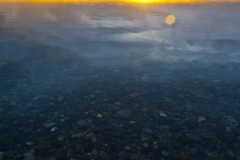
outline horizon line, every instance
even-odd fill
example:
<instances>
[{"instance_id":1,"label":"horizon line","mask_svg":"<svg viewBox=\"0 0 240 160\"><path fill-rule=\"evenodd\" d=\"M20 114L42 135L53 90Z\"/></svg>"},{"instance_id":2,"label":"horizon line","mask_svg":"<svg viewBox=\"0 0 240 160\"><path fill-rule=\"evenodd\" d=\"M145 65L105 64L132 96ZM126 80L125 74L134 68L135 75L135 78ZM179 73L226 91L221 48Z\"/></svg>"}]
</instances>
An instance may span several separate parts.
<instances>
[{"instance_id":1,"label":"horizon line","mask_svg":"<svg viewBox=\"0 0 240 160\"><path fill-rule=\"evenodd\" d=\"M216 3L235 3L240 2L239 0L33 0L0 0L0 3L60 3L64 4L69 3L69 4L74 3L90 3L94 4L99 3L116 3L135 4L197 4Z\"/></svg>"}]
</instances>

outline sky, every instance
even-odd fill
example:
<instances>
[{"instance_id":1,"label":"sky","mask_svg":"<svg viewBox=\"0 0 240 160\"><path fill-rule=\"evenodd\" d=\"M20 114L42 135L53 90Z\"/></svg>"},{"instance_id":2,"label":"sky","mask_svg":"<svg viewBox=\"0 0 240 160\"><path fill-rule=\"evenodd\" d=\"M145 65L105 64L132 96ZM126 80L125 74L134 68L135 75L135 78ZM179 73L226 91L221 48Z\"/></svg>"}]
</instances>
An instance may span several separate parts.
<instances>
[{"instance_id":1,"label":"sky","mask_svg":"<svg viewBox=\"0 0 240 160\"><path fill-rule=\"evenodd\" d=\"M230 3L235 2L239 2L239 0L0 0L0 2L11 3L19 2L26 3L144 3L142 4L147 3L204 3L219 2Z\"/></svg>"},{"instance_id":2,"label":"sky","mask_svg":"<svg viewBox=\"0 0 240 160\"><path fill-rule=\"evenodd\" d=\"M7 28L19 35L24 35L25 38L50 45L64 47L80 53L87 53L84 55L93 57L99 56L106 57L114 54L126 57L137 53L144 58L148 58L156 60L170 59L177 60L185 58L189 60L200 59L207 56L199 53L209 53L210 56L220 53L227 53L231 50L232 56L227 57L232 61L239 60L239 53L240 31L239 33L240 23L239 10L239 5L208 5L185 5L180 6L176 5L158 5L154 6L130 5L70 5L66 6L58 5L37 5L29 4L27 5L20 5L0 6L1 13L0 22L2 28ZM170 15L175 15L176 19L174 25L167 25L165 19ZM100 49L104 54L98 55ZM213 59L207 57L208 62Z\"/></svg>"},{"instance_id":3,"label":"sky","mask_svg":"<svg viewBox=\"0 0 240 160\"><path fill-rule=\"evenodd\" d=\"M74 54L73 58L78 57L86 62L91 66L104 68L110 68L115 71L134 66L134 70L151 68L151 64L171 64L167 67L179 69L175 64L182 63L199 64L205 67L215 64L227 65L232 66L236 63L240 63L240 15L239 4L225 5L220 4L212 5L181 5L122 5L116 4L112 5L70 4L72 5L40 4L2 4L0 7L0 32L1 30L0 42L5 45L5 50L1 49L2 54L4 53L5 57L1 57L0 62L8 60L15 52L13 57L22 63L28 63L26 53L35 53L35 47L40 53L46 46L46 53L57 55L59 51ZM166 24L165 19L170 15L175 15L175 23L171 25ZM8 46L14 44L12 48Z\"/></svg>"}]
</instances>

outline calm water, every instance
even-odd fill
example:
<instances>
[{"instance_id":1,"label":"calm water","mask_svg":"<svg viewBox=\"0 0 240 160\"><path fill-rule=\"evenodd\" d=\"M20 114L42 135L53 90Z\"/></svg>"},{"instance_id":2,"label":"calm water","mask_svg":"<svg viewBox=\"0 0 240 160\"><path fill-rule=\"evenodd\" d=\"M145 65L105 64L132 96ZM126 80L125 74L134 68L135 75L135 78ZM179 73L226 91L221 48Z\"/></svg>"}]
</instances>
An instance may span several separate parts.
<instances>
[{"instance_id":1,"label":"calm water","mask_svg":"<svg viewBox=\"0 0 240 160\"><path fill-rule=\"evenodd\" d=\"M58 160L75 159L110 160L114 159L123 160L159 160L163 159L210 160L223 160L240 159L240 115L240 4L203 4L147 5L113 4L14 4L0 3L0 159L29 160ZM165 20L168 15L174 15L176 19L172 25L165 24Z\"/></svg>"}]
</instances>

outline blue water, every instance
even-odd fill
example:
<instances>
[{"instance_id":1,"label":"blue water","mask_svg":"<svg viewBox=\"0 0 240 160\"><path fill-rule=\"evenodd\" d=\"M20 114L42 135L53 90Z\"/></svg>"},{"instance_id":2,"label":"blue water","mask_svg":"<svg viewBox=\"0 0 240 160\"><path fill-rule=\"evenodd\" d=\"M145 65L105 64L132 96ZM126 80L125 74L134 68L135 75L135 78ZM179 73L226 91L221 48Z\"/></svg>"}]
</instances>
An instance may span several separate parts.
<instances>
[{"instance_id":1,"label":"blue water","mask_svg":"<svg viewBox=\"0 0 240 160\"><path fill-rule=\"evenodd\" d=\"M240 7L239 3L231 4L223 4L219 3L209 4L136 5L118 4L4 4L0 4L0 159L64 159L95 159L144 160L179 159L196 160L200 159L219 160L240 159L240 127L238 123L240 119L240 30ZM171 25L165 24L165 18L169 15L174 15L176 19L175 23Z\"/></svg>"}]
</instances>

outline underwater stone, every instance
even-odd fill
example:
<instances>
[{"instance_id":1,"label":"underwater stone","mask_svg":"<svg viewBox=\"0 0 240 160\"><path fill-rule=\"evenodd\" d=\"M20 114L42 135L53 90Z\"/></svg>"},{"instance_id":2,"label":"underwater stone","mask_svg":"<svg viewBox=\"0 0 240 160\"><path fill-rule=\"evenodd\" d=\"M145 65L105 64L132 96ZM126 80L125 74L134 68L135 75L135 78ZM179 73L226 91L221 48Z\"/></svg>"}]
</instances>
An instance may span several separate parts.
<instances>
[{"instance_id":1,"label":"underwater stone","mask_svg":"<svg viewBox=\"0 0 240 160\"><path fill-rule=\"evenodd\" d=\"M83 133L79 133L72 135L71 138L79 138L83 136Z\"/></svg>"},{"instance_id":2,"label":"underwater stone","mask_svg":"<svg viewBox=\"0 0 240 160\"><path fill-rule=\"evenodd\" d=\"M165 117L166 119L167 115L167 114L162 112L158 115L160 115L160 117Z\"/></svg>"},{"instance_id":3,"label":"underwater stone","mask_svg":"<svg viewBox=\"0 0 240 160\"><path fill-rule=\"evenodd\" d=\"M199 117L198 118L198 122L201 122L206 121L206 118L202 116L201 116Z\"/></svg>"},{"instance_id":4,"label":"underwater stone","mask_svg":"<svg viewBox=\"0 0 240 160\"><path fill-rule=\"evenodd\" d=\"M36 159L32 153L25 153L24 156L24 160L35 160Z\"/></svg>"},{"instance_id":5,"label":"underwater stone","mask_svg":"<svg viewBox=\"0 0 240 160\"><path fill-rule=\"evenodd\" d=\"M44 126L48 128L49 128L55 125L57 123L44 123Z\"/></svg>"},{"instance_id":6,"label":"underwater stone","mask_svg":"<svg viewBox=\"0 0 240 160\"><path fill-rule=\"evenodd\" d=\"M81 120L77 121L77 126L81 128L86 127L88 124L89 123L85 120Z\"/></svg>"},{"instance_id":7,"label":"underwater stone","mask_svg":"<svg viewBox=\"0 0 240 160\"><path fill-rule=\"evenodd\" d=\"M3 160L3 154L5 153L1 152L0 153L0 160Z\"/></svg>"},{"instance_id":8,"label":"underwater stone","mask_svg":"<svg viewBox=\"0 0 240 160\"><path fill-rule=\"evenodd\" d=\"M128 95L133 98L134 98L138 96L140 94L138 93L132 93Z\"/></svg>"},{"instance_id":9,"label":"underwater stone","mask_svg":"<svg viewBox=\"0 0 240 160\"><path fill-rule=\"evenodd\" d=\"M101 114L97 114L96 118L97 117L98 118L102 118L103 116Z\"/></svg>"},{"instance_id":10,"label":"underwater stone","mask_svg":"<svg viewBox=\"0 0 240 160\"><path fill-rule=\"evenodd\" d=\"M59 127L53 127L51 130L51 132L53 132L59 129L57 128Z\"/></svg>"},{"instance_id":11,"label":"underwater stone","mask_svg":"<svg viewBox=\"0 0 240 160\"><path fill-rule=\"evenodd\" d=\"M126 150L130 150L130 147L129 146L125 146L124 149Z\"/></svg>"},{"instance_id":12,"label":"underwater stone","mask_svg":"<svg viewBox=\"0 0 240 160\"><path fill-rule=\"evenodd\" d=\"M150 134L154 132L150 129L148 128L146 128L142 130L142 132Z\"/></svg>"},{"instance_id":13,"label":"underwater stone","mask_svg":"<svg viewBox=\"0 0 240 160\"><path fill-rule=\"evenodd\" d=\"M130 121L129 124L133 124L137 122L135 121Z\"/></svg>"},{"instance_id":14,"label":"underwater stone","mask_svg":"<svg viewBox=\"0 0 240 160\"><path fill-rule=\"evenodd\" d=\"M118 113L117 114L123 118L127 118L131 117L132 113L132 111L130 110L120 110L116 112Z\"/></svg>"},{"instance_id":15,"label":"underwater stone","mask_svg":"<svg viewBox=\"0 0 240 160\"><path fill-rule=\"evenodd\" d=\"M162 125L159 130L162 132L168 132L170 127L167 125Z\"/></svg>"}]
</instances>

